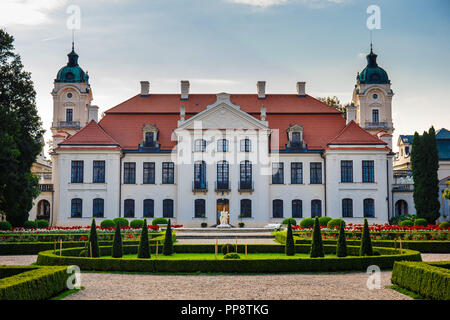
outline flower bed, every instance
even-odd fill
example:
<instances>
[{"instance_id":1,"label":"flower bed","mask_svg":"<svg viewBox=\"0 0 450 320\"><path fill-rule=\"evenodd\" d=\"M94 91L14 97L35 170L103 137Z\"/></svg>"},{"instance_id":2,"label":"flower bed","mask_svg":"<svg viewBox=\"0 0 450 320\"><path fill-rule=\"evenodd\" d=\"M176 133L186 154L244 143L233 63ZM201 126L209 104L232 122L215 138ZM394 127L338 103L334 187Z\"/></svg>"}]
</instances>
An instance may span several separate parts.
<instances>
[{"instance_id":1,"label":"flower bed","mask_svg":"<svg viewBox=\"0 0 450 320\"><path fill-rule=\"evenodd\" d=\"M182 259L164 259L163 257L155 258L155 246L151 246L152 259L134 259L105 257L111 255L111 247L100 247L102 258L92 258L78 257L82 248L64 249L61 256L51 250L39 253L37 264L42 265L77 265L83 270L140 272L214 272L237 273L263 273L286 272L322 272L352 270L366 270L369 265L378 265L381 269L392 268L395 261L421 261L420 253L416 251L405 250L401 253L391 248L373 248L381 255L373 256L357 256L360 247L348 246L350 256L342 258L335 257L315 258L300 258L294 257L287 259L266 259L260 258L248 259L242 254L245 246L241 245L238 249L242 259L232 259L228 260L218 259L200 259L193 256L189 260L184 254ZM185 253L190 252L214 254L215 245L174 245L175 255L181 252ZM248 254L268 252L284 253L284 245L247 245ZM296 253L309 253L310 245L295 245ZM138 248L137 246L124 246L124 254L135 254ZM336 247L324 245L324 251L329 254L336 252Z\"/></svg>"}]
</instances>

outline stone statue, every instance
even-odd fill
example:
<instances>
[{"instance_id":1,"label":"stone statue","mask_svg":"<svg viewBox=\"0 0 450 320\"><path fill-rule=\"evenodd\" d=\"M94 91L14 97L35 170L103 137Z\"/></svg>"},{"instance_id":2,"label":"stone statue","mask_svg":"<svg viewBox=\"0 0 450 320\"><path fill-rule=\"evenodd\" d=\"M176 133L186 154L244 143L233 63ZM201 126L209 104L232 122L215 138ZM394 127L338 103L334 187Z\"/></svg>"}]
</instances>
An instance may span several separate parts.
<instances>
[{"instance_id":1,"label":"stone statue","mask_svg":"<svg viewBox=\"0 0 450 320\"><path fill-rule=\"evenodd\" d=\"M221 211L220 214L220 225L228 225L228 219L229 215L227 211Z\"/></svg>"}]
</instances>

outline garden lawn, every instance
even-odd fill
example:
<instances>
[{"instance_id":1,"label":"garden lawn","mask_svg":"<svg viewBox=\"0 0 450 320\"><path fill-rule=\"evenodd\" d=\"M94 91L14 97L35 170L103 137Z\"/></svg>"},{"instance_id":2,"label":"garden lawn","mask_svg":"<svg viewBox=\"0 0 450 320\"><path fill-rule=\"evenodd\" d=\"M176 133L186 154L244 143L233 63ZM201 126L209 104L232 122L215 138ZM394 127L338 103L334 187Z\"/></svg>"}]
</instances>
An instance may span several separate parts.
<instances>
[{"instance_id":1,"label":"garden lawn","mask_svg":"<svg viewBox=\"0 0 450 320\"><path fill-rule=\"evenodd\" d=\"M242 260L243 259L253 260L260 259L297 259L301 258L305 259L309 259L310 257L309 253L298 253L293 256L287 256L283 253L254 253L248 254L246 258L244 253L238 253ZM162 260L215 260L216 258L214 253L175 253L170 256L165 256L159 253L157 259ZM130 259L137 259L137 254L128 254L123 256L123 258ZM224 255L221 253L217 253L217 259L223 259ZM326 254L325 256L326 258L337 257L333 254ZM156 255L152 253L151 259L155 259Z\"/></svg>"}]
</instances>

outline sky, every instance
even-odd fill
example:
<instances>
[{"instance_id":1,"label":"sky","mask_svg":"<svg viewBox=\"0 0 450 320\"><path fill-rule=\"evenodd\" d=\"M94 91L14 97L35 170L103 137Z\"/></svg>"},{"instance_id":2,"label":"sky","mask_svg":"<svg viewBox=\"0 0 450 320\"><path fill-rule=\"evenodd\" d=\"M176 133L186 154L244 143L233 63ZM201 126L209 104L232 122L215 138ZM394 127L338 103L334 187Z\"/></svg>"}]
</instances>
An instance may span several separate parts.
<instances>
[{"instance_id":1,"label":"sky","mask_svg":"<svg viewBox=\"0 0 450 320\"><path fill-rule=\"evenodd\" d=\"M450 1L444 0L419 1L413 0L162 0L0 0L0 26L14 36L16 52L20 54L26 71L31 72L37 96L37 107L46 132L45 141L51 140L50 128L53 109L51 92L57 71L67 63L67 54L71 50L72 32L68 27L73 11L66 12L74 4L80 11L80 28L75 31L75 49L79 56L79 64L89 75L94 99L92 104L100 106L100 113L139 93L141 80L150 80L150 91L157 93L180 93L180 80L189 80L191 93L256 93L256 81L266 80L266 93L295 93L296 81L306 81L306 93L315 97L337 96L342 103L350 102L357 75L366 65L365 55L369 52L371 37L379 65L387 71L392 84L393 97L394 146L399 134L421 133L432 125L437 129L444 127L450 128L450 66ZM367 21L371 14L366 11L371 4L380 7L380 28L369 32Z\"/></svg>"}]
</instances>

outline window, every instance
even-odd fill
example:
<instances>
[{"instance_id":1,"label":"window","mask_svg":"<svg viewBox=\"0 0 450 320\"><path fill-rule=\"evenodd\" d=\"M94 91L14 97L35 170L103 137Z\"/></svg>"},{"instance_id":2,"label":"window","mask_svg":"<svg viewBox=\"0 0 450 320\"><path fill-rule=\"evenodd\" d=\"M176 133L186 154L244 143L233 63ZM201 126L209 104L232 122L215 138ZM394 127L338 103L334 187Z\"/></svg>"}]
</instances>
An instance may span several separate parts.
<instances>
[{"instance_id":1,"label":"window","mask_svg":"<svg viewBox=\"0 0 450 320\"><path fill-rule=\"evenodd\" d=\"M73 109L66 109L66 122L73 122Z\"/></svg>"},{"instance_id":2,"label":"window","mask_svg":"<svg viewBox=\"0 0 450 320\"><path fill-rule=\"evenodd\" d=\"M241 190L246 189L251 189L252 187L252 164L250 161L246 160L247 161L242 161L240 164L240 188Z\"/></svg>"},{"instance_id":3,"label":"window","mask_svg":"<svg viewBox=\"0 0 450 320\"><path fill-rule=\"evenodd\" d=\"M292 162L291 165L291 184L301 184L303 183L302 164L301 162Z\"/></svg>"},{"instance_id":4,"label":"window","mask_svg":"<svg viewBox=\"0 0 450 320\"><path fill-rule=\"evenodd\" d=\"M133 218L135 215L135 201L132 199L128 199L124 200L124 217L127 218Z\"/></svg>"},{"instance_id":5,"label":"window","mask_svg":"<svg viewBox=\"0 0 450 320\"><path fill-rule=\"evenodd\" d=\"M124 162L124 184L135 184L136 182L136 163L134 162Z\"/></svg>"},{"instance_id":6,"label":"window","mask_svg":"<svg viewBox=\"0 0 450 320\"><path fill-rule=\"evenodd\" d=\"M362 161L362 181L366 183L373 183L374 181L374 161L372 160L365 160L367 161Z\"/></svg>"},{"instance_id":7,"label":"window","mask_svg":"<svg viewBox=\"0 0 450 320\"><path fill-rule=\"evenodd\" d=\"M278 163L272 163L272 184L284 184L284 163L280 162L276 162Z\"/></svg>"},{"instance_id":8,"label":"window","mask_svg":"<svg viewBox=\"0 0 450 320\"><path fill-rule=\"evenodd\" d=\"M144 147L154 147L155 145L154 136L154 132L146 132L145 135Z\"/></svg>"},{"instance_id":9,"label":"window","mask_svg":"<svg viewBox=\"0 0 450 320\"><path fill-rule=\"evenodd\" d=\"M68 94L67 92L67 98L70 98L68 99L72 98L73 94L69 92Z\"/></svg>"},{"instance_id":10,"label":"window","mask_svg":"<svg viewBox=\"0 0 450 320\"><path fill-rule=\"evenodd\" d=\"M375 199L368 198L363 200L364 213L364 217L375 217L374 200Z\"/></svg>"},{"instance_id":11,"label":"window","mask_svg":"<svg viewBox=\"0 0 450 320\"><path fill-rule=\"evenodd\" d=\"M313 218L317 216L317 217L321 217L321 200L312 200L311 203L311 217Z\"/></svg>"},{"instance_id":12,"label":"window","mask_svg":"<svg viewBox=\"0 0 450 320\"><path fill-rule=\"evenodd\" d=\"M219 139L217 142L217 151L220 152L228 152L228 140L224 139Z\"/></svg>"},{"instance_id":13,"label":"window","mask_svg":"<svg viewBox=\"0 0 450 320\"><path fill-rule=\"evenodd\" d=\"M72 165L71 172L71 183L83 183L83 174L84 162L82 161L72 161L71 164Z\"/></svg>"},{"instance_id":14,"label":"window","mask_svg":"<svg viewBox=\"0 0 450 320\"><path fill-rule=\"evenodd\" d=\"M196 161L194 164L194 188L197 189L206 189L206 163L203 161Z\"/></svg>"},{"instance_id":15,"label":"window","mask_svg":"<svg viewBox=\"0 0 450 320\"><path fill-rule=\"evenodd\" d=\"M240 212L241 218L251 218L252 214L251 201L250 199L241 199L240 204Z\"/></svg>"},{"instance_id":16,"label":"window","mask_svg":"<svg viewBox=\"0 0 450 320\"><path fill-rule=\"evenodd\" d=\"M173 184L174 182L174 163L172 162L163 162L162 165L162 183L165 184Z\"/></svg>"},{"instance_id":17,"label":"window","mask_svg":"<svg viewBox=\"0 0 450 320\"><path fill-rule=\"evenodd\" d=\"M353 210L352 199L349 199L347 198L342 200L342 217L353 217Z\"/></svg>"},{"instance_id":18,"label":"window","mask_svg":"<svg viewBox=\"0 0 450 320\"><path fill-rule=\"evenodd\" d=\"M153 218L154 216L154 200L152 199L145 199L143 202L143 217L146 218Z\"/></svg>"},{"instance_id":19,"label":"window","mask_svg":"<svg viewBox=\"0 0 450 320\"><path fill-rule=\"evenodd\" d=\"M164 199L163 202L163 217L168 218L172 218L173 216L173 200L171 199Z\"/></svg>"},{"instance_id":20,"label":"window","mask_svg":"<svg viewBox=\"0 0 450 320\"><path fill-rule=\"evenodd\" d=\"M318 162L311 162L310 165L310 183L313 184L321 184L322 182L322 163Z\"/></svg>"},{"instance_id":21,"label":"window","mask_svg":"<svg viewBox=\"0 0 450 320\"><path fill-rule=\"evenodd\" d=\"M105 183L105 161L93 161L93 183Z\"/></svg>"},{"instance_id":22,"label":"window","mask_svg":"<svg viewBox=\"0 0 450 320\"><path fill-rule=\"evenodd\" d=\"M347 183L349 182L353 182L353 161L349 160L345 160L341 161L341 182Z\"/></svg>"},{"instance_id":23,"label":"window","mask_svg":"<svg viewBox=\"0 0 450 320\"><path fill-rule=\"evenodd\" d=\"M74 218L81 218L82 216L82 199L76 198L71 200L71 217Z\"/></svg>"},{"instance_id":24,"label":"window","mask_svg":"<svg viewBox=\"0 0 450 320\"><path fill-rule=\"evenodd\" d=\"M240 142L240 151L243 152L251 152L251 140L249 139L242 139Z\"/></svg>"},{"instance_id":25,"label":"window","mask_svg":"<svg viewBox=\"0 0 450 320\"><path fill-rule=\"evenodd\" d=\"M372 112L372 122L375 123L379 123L379 110L377 109L373 109Z\"/></svg>"},{"instance_id":26,"label":"window","mask_svg":"<svg viewBox=\"0 0 450 320\"><path fill-rule=\"evenodd\" d=\"M292 218L302 218L302 201L297 199L293 200L292 201Z\"/></svg>"},{"instance_id":27,"label":"window","mask_svg":"<svg viewBox=\"0 0 450 320\"><path fill-rule=\"evenodd\" d=\"M201 218L205 217L205 200L203 199L197 199L195 200L194 217L197 218Z\"/></svg>"},{"instance_id":28,"label":"window","mask_svg":"<svg viewBox=\"0 0 450 320\"><path fill-rule=\"evenodd\" d=\"M219 161L217 164L217 189L220 190L225 190L229 189L229 165L227 161Z\"/></svg>"},{"instance_id":29,"label":"window","mask_svg":"<svg viewBox=\"0 0 450 320\"><path fill-rule=\"evenodd\" d=\"M406 156L410 154L409 150L409 146L405 146L405 154Z\"/></svg>"},{"instance_id":30,"label":"window","mask_svg":"<svg viewBox=\"0 0 450 320\"><path fill-rule=\"evenodd\" d=\"M197 152L205 152L206 150L206 140L202 139L196 139L195 142L194 151Z\"/></svg>"},{"instance_id":31,"label":"window","mask_svg":"<svg viewBox=\"0 0 450 320\"><path fill-rule=\"evenodd\" d=\"M93 200L93 217L100 217L98 218L104 217L104 199L98 198L94 199Z\"/></svg>"},{"instance_id":32,"label":"window","mask_svg":"<svg viewBox=\"0 0 450 320\"><path fill-rule=\"evenodd\" d=\"M273 218L282 218L283 216L283 200L277 199L275 200L273 200Z\"/></svg>"},{"instance_id":33,"label":"window","mask_svg":"<svg viewBox=\"0 0 450 320\"><path fill-rule=\"evenodd\" d=\"M144 162L143 165L143 183L146 184L155 184L155 163L153 162Z\"/></svg>"}]
</instances>

